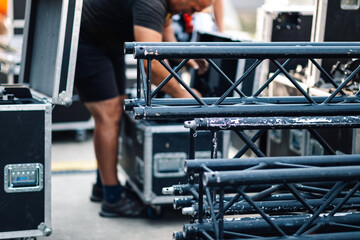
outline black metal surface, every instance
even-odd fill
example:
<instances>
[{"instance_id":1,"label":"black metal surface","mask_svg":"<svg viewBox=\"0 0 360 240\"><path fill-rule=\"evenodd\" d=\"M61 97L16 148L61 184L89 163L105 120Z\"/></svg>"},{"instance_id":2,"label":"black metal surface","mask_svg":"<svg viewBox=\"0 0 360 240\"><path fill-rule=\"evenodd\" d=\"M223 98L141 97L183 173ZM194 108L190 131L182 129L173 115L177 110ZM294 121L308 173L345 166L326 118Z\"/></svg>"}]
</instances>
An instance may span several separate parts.
<instances>
[{"instance_id":1,"label":"black metal surface","mask_svg":"<svg viewBox=\"0 0 360 240\"><path fill-rule=\"evenodd\" d=\"M315 166L343 166L360 165L360 154L353 154L351 155L340 155L318 156L297 156L289 157L291 156L277 157L249 158L233 159L225 159L221 158L217 159L202 159L186 160L184 163L184 168L185 172L189 173L193 172L197 173L203 171L204 171L203 165L214 171L237 170L242 170L253 167L258 165L263 164L263 168L274 168L281 167L280 163L292 164L292 165Z\"/></svg>"},{"instance_id":2,"label":"black metal surface","mask_svg":"<svg viewBox=\"0 0 360 240\"><path fill-rule=\"evenodd\" d=\"M225 99L222 103L222 105L248 104L280 104L302 104L310 102L305 97L299 96L287 96L265 97L229 97ZM193 99L166 98L155 98L151 100L153 106L191 106L198 105L197 101ZM144 105L145 103L144 99L125 99L125 111L131 111L134 107ZM331 103L338 103L342 102L347 103L355 103L359 101L359 98L355 96L337 96L331 100ZM213 105L219 99L215 97L209 97L203 99L206 105ZM318 96L311 97L314 102L319 104L324 102L328 97Z\"/></svg>"},{"instance_id":3,"label":"black metal surface","mask_svg":"<svg viewBox=\"0 0 360 240\"><path fill-rule=\"evenodd\" d=\"M44 189L39 192L30 192L6 193L4 189L4 169L7 164L38 163L45 165L45 155L44 157L45 141L44 135L45 123L44 121L45 111L0 111L0 134L5 138L0 145L0 151L2 156L0 160L0 169L2 173L0 176L0 216L0 232L18 231L25 230L37 230L40 223L45 222L45 204ZM44 180L44 188L49 183Z\"/></svg>"},{"instance_id":4,"label":"black metal surface","mask_svg":"<svg viewBox=\"0 0 360 240\"><path fill-rule=\"evenodd\" d=\"M263 220L259 218L253 217L255 218L243 218L225 221L224 226L224 231L237 232L247 234L252 234L254 231L259 236L275 236L280 234L274 232L270 225ZM291 234L292 233L307 220L310 218L310 215L306 215L302 216L294 216L274 217L274 222L283 229L286 229L287 232ZM201 224L184 224L184 235L188 238L192 238L201 237L202 235L201 231L213 232L212 223L210 222ZM338 216L333 218L332 220L335 221L346 224L346 223L359 224L359 213L350 213L343 216ZM315 222L326 221L326 217L324 217ZM293 236L293 239L297 239L297 236ZM334 225L333 227L335 230L336 228ZM286 238L279 238L282 239L288 239ZM249 237L244 239L250 239ZM251 236L255 237L254 235Z\"/></svg>"},{"instance_id":5,"label":"black metal surface","mask_svg":"<svg viewBox=\"0 0 360 240\"><path fill-rule=\"evenodd\" d=\"M298 46L281 46L270 43L265 46L240 46L242 45L223 46L219 48L215 46L208 46L204 45L196 46L192 46L180 48L177 46L135 46L134 58L139 59L149 59L188 58L196 59L203 58L220 58L224 59L239 58L299 58L356 58L360 57L360 47L359 43L355 43L351 46L315 46L310 43L308 45Z\"/></svg>"},{"instance_id":6,"label":"black metal surface","mask_svg":"<svg viewBox=\"0 0 360 240\"><path fill-rule=\"evenodd\" d=\"M359 103L344 103L342 104L323 104L319 105L305 104L295 104L259 105L255 104L223 106L210 106L206 107L202 106L185 106L176 108L171 106L142 106L133 108L134 118L137 119L156 119L160 120L169 119L190 119L194 117L202 118L211 117L258 117L281 116L334 116L360 115Z\"/></svg>"},{"instance_id":7,"label":"black metal surface","mask_svg":"<svg viewBox=\"0 0 360 240\"><path fill-rule=\"evenodd\" d=\"M297 11L292 12L290 11L285 11L277 13L277 17L273 19L271 33L271 42L307 42L311 41L311 34L313 15L311 14L304 14L303 12ZM296 69L299 65L305 68L308 62L307 59L297 59L290 63L288 69ZM270 62L269 67L269 73L274 73L277 69L275 65ZM280 60L280 62L284 62L284 60Z\"/></svg>"},{"instance_id":8,"label":"black metal surface","mask_svg":"<svg viewBox=\"0 0 360 240\"><path fill-rule=\"evenodd\" d=\"M352 30L360 27L360 11L355 9L356 10L350 10L342 9L341 6L342 0L334 0L326 6L326 16L320 16L324 17L325 21L323 22L323 26L320 27L324 30L323 41L326 42L340 42L345 41L350 43L355 42L360 40L360 33ZM330 71L332 67L337 61L346 62L346 59L328 59L323 61L322 66L326 71ZM333 30L336 29L336 31Z\"/></svg>"},{"instance_id":9,"label":"black metal surface","mask_svg":"<svg viewBox=\"0 0 360 240\"><path fill-rule=\"evenodd\" d=\"M241 42L210 42L206 41L200 42L126 42L124 45L124 52L127 54L134 54L136 50L134 48L144 46L144 47L153 46L155 47L160 46L174 46L178 47L197 46L207 46L220 47L229 46L227 47L234 46L267 46L270 44L273 46L309 46L307 45L316 46L341 46L346 45L351 46L357 43L352 42L343 42L339 41L322 43L324 42L313 42L309 43L309 39L305 39L298 41L279 41L268 43L270 42L245 42L247 41Z\"/></svg>"},{"instance_id":10,"label":"black metal surface","mask_svg":"<svg viewBox=\"0 0 360 240\"><path fill-rule=\"evenodd\" d=\"M284 214L282 213L288 214L292 212L294 213L301 212L305 212L309 210L303 204L296 200L282 200L280 201L257 201L256 205L263 210L266 214ZM249 204L245 202L234 203L225 213L227 215L250 214L257 214L256 209ZM360 198L352 198L348 203L341 208L344 210L349 209L360 208ZM306 201L312 208L317 209L323 204L323 200L319 199L311 199ZM332 204L325 209L326 211L334 209L342 200L342 198L338 198L332 202ZM191 206L194 208L194 214L197 214L198 210L198 205L193 204L195 205ZM204 213L206 216L210 216L210 211L206 211L208 206L204 207L205 212ZM220 207L219 208L218 204L214 206L214 209L218 211Z\"/></svg>"},{"instance_id":11,"label":"black metal surface","mask_svg":"<svg viewBox=\"0 0 360 240\"><path fill-rule=\"evenodd\" d=\"M323 180L332 181L338 180L359 179L360 177L360 166L340 166L336 167L310 168L287 169L285 172L283 169L259 170L236 171L216 172L204 173L203 181L204 185L209 186L240 185L265 184L270 182L274 184L319 181L325 181Z\"/></svg>"}]
</instances>

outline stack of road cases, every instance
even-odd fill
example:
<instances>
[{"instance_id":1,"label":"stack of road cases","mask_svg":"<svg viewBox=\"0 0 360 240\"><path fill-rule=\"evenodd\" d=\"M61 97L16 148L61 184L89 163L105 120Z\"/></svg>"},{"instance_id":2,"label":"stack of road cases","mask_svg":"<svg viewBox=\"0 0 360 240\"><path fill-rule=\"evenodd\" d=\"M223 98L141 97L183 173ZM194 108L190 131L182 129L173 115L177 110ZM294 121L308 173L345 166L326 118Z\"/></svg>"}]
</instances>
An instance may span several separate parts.
<instances>
[{"instance_id":1,"label":"stack of road cases","mask_svg":"<svg viewBox=\"0 0 360 240\"><path fill-rule=\"evenodd\" d=\"M21 62L20 84L0 85L0 132L3 137L0 149L2 156L0 162L0 239L24 238L50 235L52 231L51 226L51 121L53 104L71 104L71 98L73 87L73 81L82 4L82 0L57 0L53 1L43 0L26 1L26 9L23 47Z\"/></svg>"},{"instance_id":2,"label":"stack of road cases","mask_svg":"<svg viewBox=\"0 0 360 240\"><path fill-rule=\"evenodd\" d=\"M257 16L256 37L258 41L273 42L306 42L310 41L312 28L313 18L315 7L313 3L304 1L300 3L292 5L285 5L276 1L271 1L271 2L263 5L257 9ZM277 68L273 63L264 62L261 72L261 77L260 82L262 83L267 77L269 73L273 73ZM307 65L307 59L296 59L288 65L288 69L295 71L298 66L304 69Z\"/></svg>"},{"instance_id":3,"label":"stack of road cases","mask_svg":"<svg viewBox=\"0 0 360 240\"><path fill-rule=\"evenodd\" d=\"M179 121L147 121L145 120L135 121L131 115L125 114L123 122L120 140L119 162L129 184L138 194L146 204L153 205L158 205L171 204L175 197L163 194L163 189L181 183L187 183L188 179L183 169L184 161L189 158L189 148L190 134L189 129L185 128L183 122ZM195 157L200 159L211 157L211 135L207 132L197 132L195 135ZM228 152L229 138L229 132L221 132L219 135L218 152L218 156L227 156Z\"/></svg>"},{"instance_id":4,"label":"stack of road cases","mask_svg":"<svg viewBox=\"0 0 360 240\"><path fill-rule=\"evenodd\" d=\"M310 41L312 28L313 18L315 7L313 3L304 1L300 4L285 5L276 1L269 1L257 9L257 38L262 41L269 42L306 42ZM268 132L266 139L263 142L263 147L269 156L280 155L301 155L305 154L305 137L306 133L302 130L294 129L288 130L274 129ZM297 95L297 90L287 83L287 78L282 82L278 76L271 85L268 94L271 96L280 96L278 95L289 96L286 94ZM301 70L302 74L297 74L303 82L308 81L302 75L308 63L308 59L296 59L288 65L287 69L291 69L292 73ZM265 61L261 71L261 78L260 82L264 82L269 76L277 70L276 66L272 63Z\"/></svg>"},{"instance_id":5,"label":"stack of road cases","mask_svg":"<svg viewBox=\"0 0 360 240\"><path fill-rule=\"evenodd\" d=\"M297 129L273 129L269 131L267 138L266 151L268 156L303 156L326 155L331 153L322 147L318 140L315 139L310 132L304 129ZM328 128L326 129L317 129L318 134L322 137L337 154L360 154L360 129L356 128ZM297 96L301 96L300 92L283 76L278 76L269 87L269 93L271 97ZM303 88L307 88L310 95L320 97L327 97L331 94L326 90L313 87L308 88L307 84L299 83Z\"/></svg>"},{"instance_id":6,"label":"stack of road cases","mask_svg":"<svg viewBox=\"0 0 360 240\"><path fill-rule=\"evenodd\" d=\"M339 0L316 0L316 10L314 16L314 22L311 35L311 41L318 42L360 42L360 32L356 30L360 28L360 1L358 0L351 1ZM347 72L347 74L354 70L348 60L344 59L326 59L317 61L326 71L330 71L334 68L336 68L343 72ZM316 69L312 67L310 68L311 74L308 80L309 86L320 86L323 88L328 88L329 86L328 82L324 76ZM337 76L337 81L341 82L342 78ZM358 88L359 79L356 83Z\"/></svg>"},{"instance_id":7,"label":"stack of road cases","mask_svg":"<svg viewBox=\"0 0 360 240\"><path fill-rule=\"evenodd\" d=\"M311 41L316 42L356 42L360 41L360 33L354 30L360 28L360 1L348 1L336 0L332 1L324 0L316 0L313 21L311 28ZM305 130L295 129L289 130L273 130L269 133L267 141L267 152L269 156L300 155L318 155L329 154L329 152L323 149L317 140L316 140ZM325 139L335 151L341 154L348 154L359 153L359 129L324 129L318 131L321 137ZM303 71L304 75L298 74L300 83L312 96L330 96L334 89L333 85L328 81L328 77L324 75L312 64L310 64L308 71ZM331 75L336 84L340 85L354 70L354 66L358 63L359 59L319 59L315 60ZM270 88L269 93L272 96L287 96L288 94L297 95L300 94L293 85L284 77L277 77ZM356 93L359 89L359 83L360 79L358 75L343 89L348 93ZM289 41L301 41L301 39L293 39L290 31L288 31L287 39L282 39Z\"/></svg>"}]
</instances>

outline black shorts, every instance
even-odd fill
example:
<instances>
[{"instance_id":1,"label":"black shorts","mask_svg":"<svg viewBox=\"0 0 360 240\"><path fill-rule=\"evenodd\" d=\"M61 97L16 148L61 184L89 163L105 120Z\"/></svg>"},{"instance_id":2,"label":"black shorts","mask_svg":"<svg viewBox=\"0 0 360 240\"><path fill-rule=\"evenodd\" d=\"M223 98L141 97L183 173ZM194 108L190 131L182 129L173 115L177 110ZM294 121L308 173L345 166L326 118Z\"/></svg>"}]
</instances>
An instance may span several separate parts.
<instances>
[{"instance_id":1,"label":"black shorts","mask_svg":"<svg viewBox=\"0 0 360 240\"><path fill-rule=\"evenodd\" d=\"M84 39L80 37L78 48L77 63L75 77L75 87L77 88L80 98L84 102L90 102L106 100L125 94L126 82L125 70L126 70L124 55L123 44L119 42L111 41L105 39L96 41Z\"/></svg>"}]
</instances>

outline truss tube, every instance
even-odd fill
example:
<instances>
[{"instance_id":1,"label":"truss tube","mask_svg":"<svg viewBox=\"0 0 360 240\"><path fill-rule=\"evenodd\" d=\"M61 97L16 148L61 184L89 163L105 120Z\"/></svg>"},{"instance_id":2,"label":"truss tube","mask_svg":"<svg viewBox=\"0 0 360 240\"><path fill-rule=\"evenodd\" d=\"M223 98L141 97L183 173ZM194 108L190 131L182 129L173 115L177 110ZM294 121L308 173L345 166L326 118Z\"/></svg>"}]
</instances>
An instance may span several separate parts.
<instances>
[{"instance_id":1,"label":"truss tube","mask_svg":"<svg viewBox=\"0 0 360 240\"><path fill-rule=\"evenodd\" d=\"M256 235L261 236L267 236L272 235L272 236L276 233L273 229L263 218L257 217L252 218L248 217L249 218L233 218L233 219L224 221L224 231L230 231L240 233L248 234L252 234L256 233ZM308 220L312 215L293 215L289 216L271 216L272 221L276 224L288 234L292 234ZM190 224L185 224L183 227L184 236L187 238L195 238L199 235L201 231L213 232L213 224L211 220L200 225L196 223ZM345 224L351 224L356 226L360 225L360 218L359 213L344 213L340 215L332 217L329 221L333 222ZM313 226L320 222L327 221L327 219L323 216L319 216L313 223L311 226ZM335 231L338 229L331 227L328 231ZM295 236L294 239L298 239Z\"/></svg>"},{"instance_id":2,"label":"truss tube","mask_svg":"<svg viewBox=\"0 0 360 240\"><path fill-rule=\"evenodd\" d=\"M266 213L276 214L283 213L300 212L308 210L298 201L296 200L283 200L279 201L258 201L254 203ZM258 212L249 203L245 202L238 202L233 204L225 213L225 215L250 214L255 214ZM360 198L350 198L341 208L346 210L350 209L356 209L360 207ZM323 200L319 199L306 199L308 204L314 208L319 208L324 202ZM325 210L330 210L335 209L338 204L344 199L338 198L333 201ZM194 214L199 210L198 205L194 205L190 207L193 208ZM214 209L219 211L219 206L215 204ZM205 210L205 213L209 216L210 212Z\"/></svg>"},{"instance_id":3,"label":"truss tube","mask_svg":"<svg viewBox=\"0 0 360 240\"><path fill-rule=\"evenodd\" d=\"M186 58L197 59L220 58L224 59L239 58L272 58L270 59L289 58L356 58L360 57L360 45L344 46L346 45L330 46L323 45L319 46L313 46L309 45L305 46L289 46L291 45L284 46L267 44L269 45L239 46L208 46L204 45L184 47L174 46L134 46L134 58L147 59L155 59L159 60L173 58L179 59Z\"/></svg>"},{"instance_id":4,"label":"truss tube","mask_svg":"<svg viewBox=\"0 0 360 240\"><path fill-rule=\"evenodd\" d=\"M355 231L351 232L345 232L325 233L319 233L315 234L303 235L295 237L289 237L285 238L275 237L265 238L268 240L340 240L338 239L345 240L358 240L360 235L360 231Z\"/></svg>"},{"instance_id":5,"label":"truss tube","mask_svg":"<svg viewBox=\"0 0 360 240\"><path fill-rule=\"evenodd\" d=\"M280 96L276 97L228 97L223 101L221 105L247 104L253 104L257 103L262 104L266 103L271 104L303 104L309 102L305 97L301 96ZM196 106L200 104L194 99L172 98L156 98L152 99L152 105L175 106ZM134 107L146 105L144 99L125 99L125 111L132 111ZM331 100L331 103L336 103L345 102L349 103L359 101L359 97L351 96L338 96ZM212 105L219 99L212 97L208 97L206 98L202 98L206 105ZM316 97L312 97L315 102L319 104L324 102L328 97L314 96Z\"/></svg>"},{"instance_id":6,"label":"truss tube","mask_svg":"<svg viewBox=\"0 0 360 240\"><path fill-rule=\"evenodd\" d=\"M311 128L320 128L349 127L351 128L360 127L360 116L303 116L291 117L275 116L273 117L244 117L222 118L197 118L192 121L187 121L183 124L186 128L190 128L194 130L232 130L255 129L265 129L276 128L287 129L294 128L298 129Z\"/></svg>"},{"instance_id":7,"label":"truss tube","mask_svg":"<svg viewBox=\"0 0 360 240\"><path fill-rule=\"evenodd\" d=\"M211 46L215 47L232 46L244 46L242 47L249 46L304 46L302 47L309 46L357 46L360 44L357 42L125 42L124 47L125 54L135 54L135 47L140 46L148 47L151 46L155 47L156 46L174 46L179 47L200 46Z\"/></svg>"},{"instance_id":8,"label":"truss tube","mask_svg":"<svg viewBox=\"0 0 360 240\"><path fill-rule=\"evenodd\" d=\"M187 197L183 197L175 198L173 201L173 208L176 210L187 207L196 206L196 200L192 197ZM259 200L264 201L277 201L296 200L294 196L293 195L289 193L285 193L281 194L280 193L278 194L274 194L270 196L263 197L254 199L254 196L252 196L253 199L257 201ZM308 199L315 199L315 196L310 194L303 193L302 195ZM224 200L224 201L229 202L235 197L231 196L227 196L225 193Z\"/></svg>"},{"instance_id":9,"label":"truss tube","mask_svg":"<svg viewBox=\"0 0 360 240\"><path fill-rule=\"evenodd\" d=\"M287 169L285 172L284 169L268 169L236 171L227 171L204 173L203 179L204 186L218 186L262 184L272 184L291 183L308 182L329 181L352 180L360 179L360 166L338 166L336 167L315 167L303 169L304 168L296 169Z\"/></svg>"},{"instance_id":10,"label":"truss tube","mask_svg":"<svg viewBox=\"0 0 360 240\"><path fill-rule=\"evenodd\" d=\"M321 104L317 105L303 104L265 105L267 104L258 105L252 104L247 105L225 106L209 106L205 107L197 106L170 107L162 106L159 107L155 106L142 106L133 108L134 118L137 119L145 119L150 120L154 119L158 120L167 119L187 119L213 117L259 117L282 116L286 117L295 116L329 116L360 115L360 103L343 103L341 104Z\"/></svg>"},{"instance_id":11,"label":"truss tube","mask_svg":"<svg viewBox=\"0 0 360 240\"><path fill-rule=\"evenodd\" d=\"M214 171L242 170L256 166L260 164L265 164L267 168L276 168L278 167L277 163L287 163L301 165L323 167L337 166L360 165L360 154L354 154L350 155L332 155L310 156L269 157L255 158L227 159L222 158L214 159L203 159L185 160L184 165L184 171L187 173L196 173L204 171L203 167L204 165Z\"/></svg>"}]
</instances>

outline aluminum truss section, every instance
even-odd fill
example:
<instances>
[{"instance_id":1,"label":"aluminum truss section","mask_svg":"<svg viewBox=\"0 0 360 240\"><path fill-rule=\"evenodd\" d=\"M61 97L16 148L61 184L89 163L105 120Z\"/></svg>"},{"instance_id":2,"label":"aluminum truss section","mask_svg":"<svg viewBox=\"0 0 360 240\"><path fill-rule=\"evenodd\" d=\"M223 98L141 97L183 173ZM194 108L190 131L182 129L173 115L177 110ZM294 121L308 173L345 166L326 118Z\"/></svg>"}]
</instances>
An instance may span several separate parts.
<instances>
[{"instance_id":1,"label":"aluminum truss section","mask_svg":"<svg viewBox=\"0 0 360 240\"><path fill-rule=\"evenodd\" d=\"M316 131L317 128L358 128L360 123L360 91L349 93L345 88L360 72L359 64L339 85L318 63L315 59L338 58L347 58L351 59L360 57L360 42L346 43L256 43L127 43L125 49L126 53L133 53L138 60L138 77L137 98L126 100L125 109L132 112L135 119L159 120L164 119L196 119L184 123L190 130L190 136L204 130L212 132L213 140L210 160L186 160L185 169L189 176L189 183L164 189L164 193L179 194L191 194L192 198L179 198L174 201L174 208L183 210L184 214L192 215L191 224L185 224L182 232L174 233L174 239L256 239L260 238L273 239L332 239L341 233L341 239L355 239L360 229L360 215L358 211L360 203L360 166L359 155L269 158L253 143L268 129L307 129L324 147L331 155L336 153ZM205 59L229 88L220 96L215 98L203 98L196 95L178 73L190 59ZM319 70L332 87L332 92L326 97L314 97L285 69L292 60L298 58L308 59L309 63ZM221 130L233 130L245 142L245 146L236 154L235 158L240 158L249 147L259 158L250 159L217 159L217 133ZM246 95L238 88L265 59L270 61L279 69L250 96ZM212 59L241 59L243 58L255 59L254 63L238 79L230 79L215 63ZM262 97L265 90L279 74L283 74L301 95L296 97ZM157 99L155 95L173 78L192 95L193 99ZM151 87L151 71L152 61L159 61L169 73L168 77L153 91ZM184 59L174 70L167 63L165 59ZM251 138L244 133L245 129L255 129L259 131ZM194 159L194 148L190 145L189 158ZM251 217L235 217L243 214L251 214ZM282 64L279 59L287 59ZM233 93L237 93L238 97L232 97Z\"/></svg>"},{"instance_id":2,"label":"aluminum truss section","mask_svg":"<svg viewBox=\"0 0 360 240\"><path fill-rule=\"evenodd\" d=\"M250 159L238 160L235 165L233 159L188 160L186 169L187 173L197 173L201 175L205 196L202 205L188 199L175 200L174 205L182 205L183 212L196 216L195 222L185 225L182 236L186 239L244 239L263 238L278 236L282 239L301 239L311 233L330 233L345 232L349 237L353 237L349 231L355 231L360 229L359 223L357 218L359 205L360 169L359 155L347 155L343 156L330 156L330 161L326 162L328 156L296 157L277 157ZM249 186L273 184L266 189L255 194L248 191ZM235 192L230 195L226 195L224 187L232 187ZM235 218L230 215L255 214L251 217ZM325 183L326 187L320 188L312 184Z\"/></svg>"},{"instance_id":3,"label":"aluminum truss section","mask_svg":"<svg viewBox=\"0 0 360 240\"><path fill-rule=\"evenodd\" d=\"M315 115L359 115L359 109L360 90L352 95L346 94L344 90L346 86L360 71L359 65L340 85L336 84L331 75L320 66L315 59L336 58L360 58L360 43L355 42L351 43L334 42L326 43L253 43L201 43L197 44L191 43L172 44L146 43L127 43L126 52L132 52L138 60L138 94L137 99L126 100L126 109L133 111L135 119L187 119L197 117L246 117L283 115L292 116ZM191 59L206 59L210 67L214 69L224 81L228 88L219 98L201 98L194 93L177 72ZM308 59L325 77L332 85L334 90L330 96L322 98L310 96L307 92L285 68L295 58ZM247 96L239 90L238 86L244 82L247 76L257 68L267 58L279 69L262 85L251 96ZM302 96L288 102L289 99L276 97L263 99L261 95L267 87L279 74L283 74L294 86L300 92ZM216 58L227 59L252 58L257 60L239 79L231 79L211 60ZM155 96L171 78L175 79L192 95L193 99L156 100ZM169 75L155 90L151 91L151 61L158 61L169 71ZM174 70L166 63L165 59L184 59ZM147 75L142 59L148 60ZM234 91L241 97L236 98L232 97ZM287 59L282 65L279 59ZM256 106L256 112L252 109Z\"/></svg>"}]
</instances>

